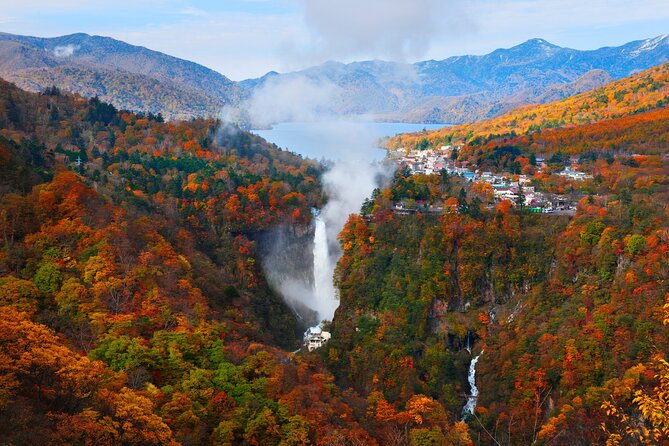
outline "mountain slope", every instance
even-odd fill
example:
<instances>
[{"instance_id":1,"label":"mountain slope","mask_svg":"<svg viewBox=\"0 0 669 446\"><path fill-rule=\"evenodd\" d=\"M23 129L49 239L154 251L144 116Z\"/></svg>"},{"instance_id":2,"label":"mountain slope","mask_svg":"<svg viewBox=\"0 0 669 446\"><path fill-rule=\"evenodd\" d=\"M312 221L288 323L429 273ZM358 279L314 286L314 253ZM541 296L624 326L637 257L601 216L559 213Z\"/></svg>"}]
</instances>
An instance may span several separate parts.
<instances>
[{"instance_id":1,"label":"mountain slope","mask_svg":"<svg viewBox=\"0 0 669 446\"><path fill-rule=\"evenodd\" d=\"M465 144L444 160L437 151L409 154L387 188L376 191L364 207L364 215L351 215L340 236L343 252L335 273L341 302L331 326L332 338L322 353L341 387L349 386L381 402L399 406L416 392L436 398L452 416L466 420L479 445L520 444L525 445L666 444L669 439L666 397L669 344L667 321L669 317L668 283L669 237L667 230L669 204L669 102L668 98L669 63L593 91L555 103L524 108L490 121L442 130L438 140L426 132L410 136L414 142L426 137L434 144ZM408 166L423 163L421 157L449 167L429 176ZM455 167L487 172L472 179L453 173ZM524 205L541 206L550 203L550 212L536 213ZM578 179L565 174L564 167L586 174ZM553 212L552 206L559 203L573 212ZM377 417L385 416L388 407L379 405ZM513 189L516 199L500 192ZM570 124L552 128L560 119ZM507 126L514 119L513 133Z\"/></svg>"},{"instance_id":2,"label":"mountain slope","mask_svg":"<svg viewBox=\"0 0 669 446\"><path fill-rule=\"evenodd\" d=\"M489 119L516 108L530 104L551 102L600 87L614 80L608 73L602 70L594 69L567 83L531 87L512 94L495 99L495 96L488 92L452 97L445 97L437 96L426 98L403 114L403 118L409 121L448 122L470 122Z\"/></svg>"},{"instance_id":3,"label":"mountain slope","mask_svg":"<svg viewBox=\"0 0 669 446\"><path fill-rule=\"evenodd\" d=\"M214 71L200 65L106 37L75 34L53 38L29 37L0 33L0 76L32 91L41 91L52 85L87 96L96 95L120 108L161 113L168 118L186 118L217 115L224 105L246 106L244 101L266 87L305 79L317 85L331 86L338 96L328 105L330 112L338 114L370 114L385 120L461 123L491 118L518 106L534 103L543 103L600 86L610 77L617 79L669 61L669 39L666 35L590 51L582 51L556 46L542 39L533 39L508 49L499 49L482 56L460 56L409 64L374 60L349 63L329 62L299 71L282 74L271 72L260 78L234 82Z\"/></svg>"},{"instance_id":4,"label":"mountain slope","mask_svg":"<svg viewBox=\"0 0 669 446\"><path fill-rule=\"evenodd\" d=\"M522 107L495 118L486 121L444 128L428 133L399 135L388 142L390 147L412 147L425 138L432 146L448 142L460 144L529 132L535 132L540 130L585 124L619 117L632 115L657 108L665 107L669 102L669 62L626 78L616 81L594 90L564 99L554 103Z\"/></svg>"},{"instance_id":5,"label":"mountain slope","mask_svg":"<svg viewBox=\"0 0 669 446\"><path fill-rule=\"evenodd\" d=\"M156 113L161 112L170 118L184 118L215 115L222 105L235 101L238 95L236 84L224 76L201 65L106 37L75 34L53 38L43 38L13 35L1 33L0 38L0 76L32 91L40 91L52 85L88 96L97 95L119 107ZM121 90L136 91L136 97L132 100L114 95Z\"/></svg>"},{"instance_id":6,"label":"mountain slope","mask_svg":"<svg viewBox=\"0 0 669 446\"><path fill-rule=\"evenodd\" d=\"M499 49L482 56L458 56L438 61L433 60L420 62L411 65L381 61L356 62L348 64L330 62L293 73L279 74L273 73L269 76L239 83L248 93L261 86L270 78L274 83L298 77L304 77L316 83L329 83L341 88L341 100L334 111L342 113L364 113L381 114L388 119L416 121L459 123L490 118L518 105L547 102L556 98L555 92L560 90L566 95L585 91L586 83L572 90L567 85L594 70L601 75L602 70L617 79L665 62L669 61L669 38L665 35L653 39L631 42L619 47L608 47L590 51L581 51L557 46L540 39L533 39L508 49ZM533 91L532 95L519 99L525 91ZM590 86L594 87L603 85L601 81Z\"/></svg>"}]
</instances>

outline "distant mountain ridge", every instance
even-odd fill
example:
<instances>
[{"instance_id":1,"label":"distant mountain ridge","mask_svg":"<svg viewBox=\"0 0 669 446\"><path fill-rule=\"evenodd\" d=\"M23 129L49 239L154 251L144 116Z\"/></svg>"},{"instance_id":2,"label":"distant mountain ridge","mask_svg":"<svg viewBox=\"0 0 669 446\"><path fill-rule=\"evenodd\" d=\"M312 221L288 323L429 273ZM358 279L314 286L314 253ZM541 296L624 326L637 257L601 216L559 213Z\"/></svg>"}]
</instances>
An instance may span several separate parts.
<instances>
[{"instance_id":1,"label":"distant mountain ridge","mask_svg":"<svg viewBox=\"0 0 669 446\"><path fill-rule=\"evenodd\" d=\"M201 65L107 37L93 36L81 33L52 38L29 37L0 33L0 76L28 90L39 91L52 85L88 96L97 96L119 107L156 113L160 112L171 118L188 118L194 116L215 115L222 105L236 101L240 90L234 82L217 72Z\"/></svg>"},{"instance_id":2,"label":"distant mountain ridge","mask_svg":"<svg viewBox=\"0 0 669 446\"><path fill-rule=\"evenodd\" d=\"M197 116L216 116L224 105L244 105L243 101L267 86L298 78L335 86L341 97L331 105L331 112L339 114L368 114L383 120L461 123L491 118L518 106L548 102L599 87L609 82L669 61L669 39L667 35L631 42L621 46L583 51L560 47L537 37L509 49L499 49L482 56L458 56L409 64L376 60L349 63L329 62L299 71L281 74L273 71L259 78L235 82L215 71L198 64L110 38L79 33L55 38L41 38L0 33L0 76L27 90L40 91L51 85L86 96L98 96L120 108L164 114L169 119L182 119Z\"/></svg>"},{"instance_id":3,"label":"distant mountain ridge","mask_svg":"<svg viewBox=\"0 0 669 446\"><path fill-rule=\"evenodd\" d=\"M567 96L605 85L609 82L669 61L669 36L663 35L654 38L632 42L618 47L608 47L587 51L559 47L541 39L532 39L508 49L499 49L482 56L456 56L439 61L433 60L418 62L410 65L381 61L370 61L345 64L330 62L293 73L269 76L240 83L244 87L259 88L270 78L275 83L283 78L301 76L316 82L329 82L343 88L342 100L338 112L383 114L386 118L422 122L438 122L459 123L490 118L519 105L548 102L557 98L555 92L560 91ZM526 101L517 100L525 94Z\"/></svg>"}]
</instances>

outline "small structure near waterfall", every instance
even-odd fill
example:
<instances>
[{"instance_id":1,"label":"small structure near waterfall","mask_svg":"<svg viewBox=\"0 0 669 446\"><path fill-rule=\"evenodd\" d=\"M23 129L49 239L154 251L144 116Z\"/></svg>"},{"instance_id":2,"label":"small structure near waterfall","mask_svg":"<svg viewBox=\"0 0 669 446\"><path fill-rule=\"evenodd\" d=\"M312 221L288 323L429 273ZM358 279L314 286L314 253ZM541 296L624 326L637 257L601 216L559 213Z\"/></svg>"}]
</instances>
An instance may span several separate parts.
<instances>
[{"instance_id":1,"label":"small structure near waterfall","mask_svg":"<svg viewBox=\"0 0 669 446\"><path fill-rule=\"evenodd\" d=\"M308 350L310 352L318 348L322 347L323 344L330 340L331 336L331 332L323 331L321 327L315 326L317 327L312 327L307 330L304 335L303 344Z\"/></svg>"}]
</instances>

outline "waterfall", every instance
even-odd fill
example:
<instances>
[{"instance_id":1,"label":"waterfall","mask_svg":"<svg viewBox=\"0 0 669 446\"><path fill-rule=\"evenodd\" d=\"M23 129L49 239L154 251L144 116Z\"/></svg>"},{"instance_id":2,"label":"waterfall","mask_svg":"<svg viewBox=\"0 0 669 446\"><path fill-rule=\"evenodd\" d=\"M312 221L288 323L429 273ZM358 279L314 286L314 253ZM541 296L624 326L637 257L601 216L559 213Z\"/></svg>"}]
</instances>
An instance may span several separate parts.
<instances>
[{"instance_id":1,"label":"waterfall","mask_svg":"<svg viewBox=\"0 0 669 446\"><path fill-rule=\"evenodd\" d=\"M478 389L476 385L475 377L476 373L476 366L479 359L483 352L483 351L477 356L471 360L469 370L468 377L468 381L471 389L471 393L468 397L467 402L463 408L462 412L463 414L462 420L464 421L468 416L474 414L474 410L476 406L479 393Z\"/></svg>"},{"instance_id":2,"label":"waterfall","mask_svg":"<svg viewBox=\"0 0 669 446\"><path fill-rule=\"evenodd\" d=\"M335 263L331 258L328 245L327 230L325 222L318 214L315 219L313 258L314 301L313 308L318 312L319 322L325 319L331 321L338 304L333 283L333 279Z\"/></svg>"}]
</instances>

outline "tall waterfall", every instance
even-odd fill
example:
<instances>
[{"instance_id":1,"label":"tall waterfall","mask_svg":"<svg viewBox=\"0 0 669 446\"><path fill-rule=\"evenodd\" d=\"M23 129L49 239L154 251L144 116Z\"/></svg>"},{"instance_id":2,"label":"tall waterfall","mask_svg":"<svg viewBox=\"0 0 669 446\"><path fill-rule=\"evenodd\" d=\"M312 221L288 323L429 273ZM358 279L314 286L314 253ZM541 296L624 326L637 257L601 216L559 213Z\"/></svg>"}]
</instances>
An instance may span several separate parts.
<instances>
[{"instance_id":1,"label":"tall waterfall","mask_svg":"<svg viewBox=\"0 0 669 446\"><path fill-rule=\"evenodd\" d=\"M326 319L331 321L338 304L333 283L335 264L330 255L327 234L327 230L325 222L319 214L315 219L315 226L313 256L314 262L313 266L314 292L314 308L317 312L320 320Z\"/></svg>"},{"instance_id":2,"label":"tall waterfall","mask_svg":"<svg viewBox=\"0 0 669 446\"><path fill-rule=\"evenodd\" d=\"M469 370L468 377L468 381L471 389L471 393L468 397L467 402L463 408L462 412L463 416L462 420L464 421L468 416L473 414L476 406L479 393L476 383L475 377L476 373L476 366L479 359L483 352L482 350L478 355L471 360Z\"/></svg>"}]
</instances>

